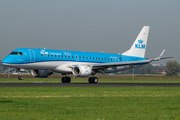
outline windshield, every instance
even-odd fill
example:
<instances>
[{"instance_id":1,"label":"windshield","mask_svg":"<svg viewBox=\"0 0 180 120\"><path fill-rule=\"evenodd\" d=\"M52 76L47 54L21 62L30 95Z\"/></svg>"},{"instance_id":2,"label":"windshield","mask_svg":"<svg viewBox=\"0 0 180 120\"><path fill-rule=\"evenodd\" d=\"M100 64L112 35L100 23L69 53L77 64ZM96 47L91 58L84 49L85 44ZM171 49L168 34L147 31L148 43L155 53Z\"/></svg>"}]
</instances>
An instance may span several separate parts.
<instances>
[{"instance_id":1,"label":"windshield","mask_svg":"<svg viewBox=\"0 0 180 120\"><path fill-rule=\"evenodd\" d=\"M23 55L23 53L21 52L11 52L10 55Z\"/></svg>"},{"instance_id":2,"label":"windshield","mask_svg":"<svg viewBox=\"0 0 180 120\"><path fill-rule=\"evenodd\" d=\"M19 53L17 52L11 52L10 55L17 55Z\"/></svg>"}]
</instances>

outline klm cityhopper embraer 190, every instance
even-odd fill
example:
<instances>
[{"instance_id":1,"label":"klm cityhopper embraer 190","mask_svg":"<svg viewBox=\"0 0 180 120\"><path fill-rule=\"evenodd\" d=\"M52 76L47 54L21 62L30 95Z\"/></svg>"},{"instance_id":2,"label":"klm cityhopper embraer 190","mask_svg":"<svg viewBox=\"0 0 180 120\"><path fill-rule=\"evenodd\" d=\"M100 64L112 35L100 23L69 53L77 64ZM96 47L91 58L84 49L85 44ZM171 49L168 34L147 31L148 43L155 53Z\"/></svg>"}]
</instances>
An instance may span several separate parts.
<instances>
[{"instance_id":1,"label":"klm cityhopper embraer 190","mask_svg":"<svg viewBox=\"0 0 180 120\"><path fill-rule=\"evenodd\" d=\"M56 72L60 73L66 77L62 77L62 83L69 83L71 82L71 78L66 75L73 74L74 76L85 77L89 77L89 83L96 83L98 82L98 78L93 76L97 73L101 73L103 74L107 73L111 73L120 71L130 69L136 66L147 64L153 61L157 61L161 59L172 58L170 57L166 57L162 58L162 56L165 50L163 50L161 54L156 58L150 59L146 59L145 57L145 53L147 45L147 42L149 30L149 26L144 26L139 34L136 39L131 48L127 51L121 54L100 53L90 52L69 51L65 50L38 49L30 48L21 48L13 50L12 52L3 59L2 64L9 67L15 68L19 70L20 70L20 76L17 78L22 81L23 77L21 73L21 70L26 69L31 69L31 74L35 77L42 77L46 78L54 72ZM88 76L92 75L92 77Z\"/></svg>"}]
</instances>

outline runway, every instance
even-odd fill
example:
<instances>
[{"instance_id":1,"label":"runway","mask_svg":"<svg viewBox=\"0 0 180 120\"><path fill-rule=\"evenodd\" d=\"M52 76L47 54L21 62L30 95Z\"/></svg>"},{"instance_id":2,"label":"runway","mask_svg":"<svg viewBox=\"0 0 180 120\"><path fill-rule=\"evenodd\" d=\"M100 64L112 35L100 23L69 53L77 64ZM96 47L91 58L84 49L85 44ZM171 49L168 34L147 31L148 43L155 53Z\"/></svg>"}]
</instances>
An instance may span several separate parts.
<instances>
[{"instance_id":1,"label":"runway","mask_svg":"<svg viewBox=\"0 0 180 120\"><path fill-rule=\"evenodd\" d=\"M166 86L167 87L176 87L180 86L180 83L99 83L95 84L83 83L0 83L0 87L23 87L30 86L28 87L44 86L63 86L61 87L65 86L63 87L70 86L95 86L93 87L98 86L115 86L124 87L122 86L128 87L132 86L137 87L149 87L153 86L160 87Z\"/></svg>"}]
</instances>

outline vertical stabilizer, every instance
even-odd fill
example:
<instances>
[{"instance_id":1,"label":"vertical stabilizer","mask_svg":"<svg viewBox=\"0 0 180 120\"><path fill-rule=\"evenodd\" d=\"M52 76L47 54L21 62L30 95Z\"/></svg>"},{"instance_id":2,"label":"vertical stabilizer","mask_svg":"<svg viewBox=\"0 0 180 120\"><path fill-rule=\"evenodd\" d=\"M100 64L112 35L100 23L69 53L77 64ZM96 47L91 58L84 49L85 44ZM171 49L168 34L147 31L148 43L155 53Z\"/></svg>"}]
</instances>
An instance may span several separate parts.
<instances>
[{"instance_id":1,"label":"vertical stabilizer","mask_svg":"<svg viewBox=\"0 0 180 120\"><path fill-rule=\"evenodd\" d=\"M145 53L147 45L147 42L149 30L149 26L144 26L141 31L137 37L135 41L129 50L121 54L124 55L131 56L142 57L144 58L145 57Z\"/></svg>"}]
</instances>

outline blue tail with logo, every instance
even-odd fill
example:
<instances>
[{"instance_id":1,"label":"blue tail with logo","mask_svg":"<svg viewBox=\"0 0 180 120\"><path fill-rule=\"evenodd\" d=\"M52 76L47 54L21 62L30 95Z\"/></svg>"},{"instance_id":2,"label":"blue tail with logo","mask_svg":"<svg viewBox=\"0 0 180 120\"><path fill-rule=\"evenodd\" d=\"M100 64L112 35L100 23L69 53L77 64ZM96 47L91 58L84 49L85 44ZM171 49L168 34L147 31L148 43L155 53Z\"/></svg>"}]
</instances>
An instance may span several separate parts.
<instances>
[{"instance_id":1,"label":"blue tail with logo","mask_svg":"<svg viewBox=\"0 0 180 120\"><path fill-rule=\"evenodd\" d=\"M144 58L145 57L145 53L147 45L147 42L149 30L150 27L148 26L144 26L141 31L137 37L135 41L129 50L121 54L124 55L131 56L142 57Z\"/></svg>"}]
</instances>

